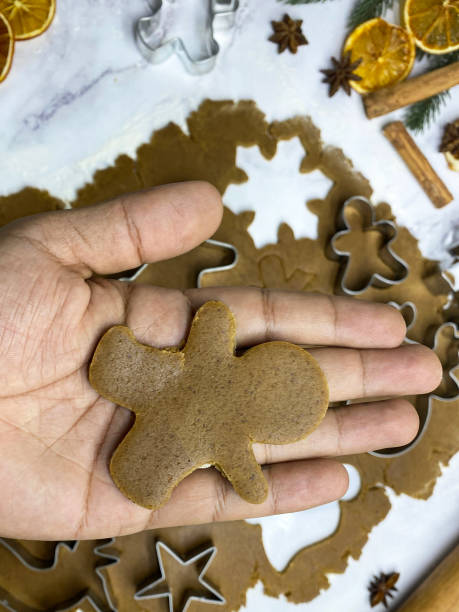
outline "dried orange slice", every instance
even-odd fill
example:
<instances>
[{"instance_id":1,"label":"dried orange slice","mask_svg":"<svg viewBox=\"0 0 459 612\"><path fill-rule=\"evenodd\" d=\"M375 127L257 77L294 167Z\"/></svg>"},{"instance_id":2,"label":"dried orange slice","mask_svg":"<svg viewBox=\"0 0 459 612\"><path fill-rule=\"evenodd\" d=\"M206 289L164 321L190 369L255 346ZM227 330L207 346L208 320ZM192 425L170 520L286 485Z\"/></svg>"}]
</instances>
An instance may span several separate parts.
<instances>
[{"instance_id":1,"label":"dried orange slice","mask_svg":"<svg viewBox=\"0 0 459 612\"><path fill-rule=\"evenodd\" d=\"M446 53L459 49L459 0L406 0L404 8L404 18L405 26L414 36L416 45L429 53L438 54Z\"/></svg>"},{"instance_id":2,"label":"dried orange slice","mask_svg":"<svg viewBox=\"0 0 459 612\"><path fill-rule=\"evenodd\" d=\"M361 77L361 81L351 81L351 86L360 93L367 93L398 82L406 78L412 69L415 57L415 44L412 35L403 28L391 24L380 18L375 18L360 25L350 34L345 43L344 52L351 51L353 62L362 57L362 62L354 72Z\"/></svg>"},{"instance_id":3,"label":"dried orange slice","mask_svg":"<svg viewBox=\"0 0 459 612\"><path fill-rule=\"evenodd\" d=\"M0 13L0 82L5 79L11 67L14 49L14 41L12 29L7 19Z\"/></svg>"},{"instance_id":4,"label":"dried orange slice","mask_svg":"<svg viewBox=\"0 0 459 612\"><path fill-rule=\"evenodd\" d=\"M0 0L0 12L3 13L10 23L16 40L26 40L37 36L43 33L49 26L55 14L55 0Z\"/></svg>"}]
</instances>

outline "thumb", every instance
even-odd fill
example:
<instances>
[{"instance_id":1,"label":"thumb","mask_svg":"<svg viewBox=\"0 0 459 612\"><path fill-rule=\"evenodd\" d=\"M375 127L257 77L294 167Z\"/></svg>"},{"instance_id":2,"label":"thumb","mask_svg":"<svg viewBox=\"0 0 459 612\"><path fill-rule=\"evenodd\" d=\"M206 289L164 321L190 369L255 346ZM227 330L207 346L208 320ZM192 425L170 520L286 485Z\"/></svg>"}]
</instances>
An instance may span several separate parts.
<instances>
[{"instance_id":1,"label":"thumb","mask_svg":"<svg viewBox=\"0 0 459 612\"><path fill-rule=\"evenodd\" d=\"M216 189L207 182L193 181L160 186L150 190L124 196L106 203L87 208L53 212L38 216L22 228L22 233L36 240L63 265L86 267L82 275L117 273L140 265L174 257L190 250L212 235L219 225L222 215L221 197Z\"/></svg>"}]
</instances>

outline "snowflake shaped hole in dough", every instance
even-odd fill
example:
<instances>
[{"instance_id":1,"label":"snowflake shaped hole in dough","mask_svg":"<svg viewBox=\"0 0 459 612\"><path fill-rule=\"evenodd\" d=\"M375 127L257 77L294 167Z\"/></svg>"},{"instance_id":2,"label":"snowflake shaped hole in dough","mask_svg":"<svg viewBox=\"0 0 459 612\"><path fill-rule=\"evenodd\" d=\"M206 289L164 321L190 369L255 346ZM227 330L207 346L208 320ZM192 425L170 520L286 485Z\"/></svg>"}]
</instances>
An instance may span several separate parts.
<instances>
[{"instance_id":1,"label":"snowflake shaped hole in dough","mask_svg":"<svg viewBox=\"0 0 459 612\"><path fill-rule=\"evenodd\" d=\"M334 183L318 169L305 173L299 172L300 165L305 156L305 150L298 138L278 142L276 155L270 160L262 156L257 147L237 147L237 167L243 168L249 179L243 183L229 186L224 195L224 202L233 212L238 213L248 210L256 212L255 218L249 229L256 246L260 248L269 243L277 243L277 230L282 221L295 228L296 238L308 237L313 239L317 238L317 216L308 210L306 205L307 201L326 197Z\"/></svg>"}]
</instances>

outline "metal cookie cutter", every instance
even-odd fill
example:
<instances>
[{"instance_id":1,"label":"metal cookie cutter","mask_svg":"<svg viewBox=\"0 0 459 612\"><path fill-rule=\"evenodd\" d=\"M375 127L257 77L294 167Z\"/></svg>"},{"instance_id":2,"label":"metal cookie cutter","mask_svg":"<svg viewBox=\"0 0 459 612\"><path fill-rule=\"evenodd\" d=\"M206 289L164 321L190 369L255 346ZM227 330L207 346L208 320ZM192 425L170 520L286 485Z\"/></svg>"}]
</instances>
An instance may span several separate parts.
<instances>
[{"instance_id":1,"label":"metal cookie cutter","mask_svg":"<svg viewBox=\"0 0 459 612\"><path fill-rule=\"evenodd\" d=\"M344 293L351 295L357 295L363 292L371 286L380 287L386 287L399 284L404 281L408 273L408 266L405 261L392 250L390 246L397 236L398 232L396 225L389 220L376 221L373 208L369 200L361 196L354 196L344 202L340 215L340 220L345 229L337 232L331 239L331 247L337 256L345 256L347 261L341 273L340 283L341 289ZM380 250L379 257L392 269L397 268L398 278L394 279L388 278L378 273L373 273L367 283L360 287L348 287L348 271L351 259L350 252L340 250L336 245L337 240L342 236L349 234L352 231L346 217L346 213L349 208L356 209L363 219L364 227L368 229L375 229L382 233L385 238L385 243L384 248Z\"/></svg>"},{"instance_id":2,"label":"metal cookie cutter","mask_svg":"<svg viewBox=\"0 0 459 612\"><path fill-rule=\"evenodd\" d=\"M453 381L454 387L454 392L449 391L441 395L438 393L433 393L429 395L430 400L435 399L449 402L457 400L459 397L459 379L454 372L459 366L459 333L457 323L449 322L445 322L436 329L432 348L438 355L438 350L442 335L447 328L451 328L453 341L453 349L455 352L455 362L451 365L447 363L445 364L447 377Z\"/></svg>"},{"instance_id":3,"label":"metal cookie cutter","mask_svg":"<svg viewBox=\"0 0 459 612\"><path fill-rule=\"evenodd\" d=\"M61 548L66 548L73 553L76 549L78 544L78 540L66 541L58 541L55 546L52 559L43 559L35 556L17 541L0 538L0 544L14 555L23 565L29 569L39 571L55 569L57 565L59 556L59 552Z\"/></svg>"},{"instance_id":4,"label":"metal cookie cutter","mask_svg":"<svg viewBox=\"0 0 459 612\"><path fill-rule=\"evenodd\" d=\"M418 403L416 407L420 418L420 424L419 431L415 439L411 442L403 447L373 451L368 453L383 458L391 458L399 456L413 449L420 441L427 429L430 421L433 409L432 405L434 399L440 400L444 402L452 402L459 399L459 378L454 374L454 370L458 368L459 362L459 350L456 348L456 361L451 367L447 367L446 372L447 376L452 379L455 386L455 390L447 395L441 395L435 392L424 396L418 396ZM453 329L453 338L459 347L459 332L456 324L452 322L445 322L436 329L432 346L433 351L437 353L442 333L445 329L449 327ZM410 302L406 302L400 306L393 302L388 302L399 309L408 304L413 310L415 318L417 312L414 304ZM418 343L408 338L404 339L411 344L416 344ZM416 319L413 320L407 328L408 330Z\"/></svg>"},{"instance_id":5,"label":"metal cookie cutter","mask_svg":"<svg viewBox=\"0 0 459 612\"><path fill-rule=\"evenodd\" d=\"M400 456L413 449L419 442L426 430L430 419L431 412L430 401L425 397L420 396L416 398L416 409L418 413L420 422L419 429L415 439L408 444L403 446L377 450L368 452L371 455L387 459ZM415 323L417 316L417 307L412 301L406 301L401 304L389 300L388 304L396 308L401 314L408 309L411 311L408 322L404 316L406 323L406 331L408 332ZM406 334L404 342L407 344L419 344L411 339Z\"/></svg>"},{"instance_id":6,"label":"metal cookie cutter","mask_svg":"<svg viewBox=\"0 0 459 612\"><path fill-rule=\"evenodd\" d=\"M402 315L405 321L406 325L406 333L411 329L415 322L417 317L417 308L415 304L411 301L406 301L401 304L394 301L389 301L388 304L392 306L398 310ZM417 342L411 339L406 335L405 339L404 341L409 344L417 344ZM402 311L406 311L408 309L412 312L407 322L407 317L404 316Z\"/></svg>"},{"instance_id":7,"label":"metal cookie cutter","mask_svg":"<svg viewBox=\"0 0 459 612\"><path fill-rule=\"evenodd\" d=\"M208 239L206 242L209 244L228 249L233 252L234 256L234 260L230 264L209 268L205 268L200 271L197 278L197 287L201 289L202 278L208 273L229 270L235 267L239 259L239 255L237 249L231 244L212 239Z\"/></svg>"},{"instance_id":8,"label":"metal cookie cutter","mask_svg":"<svg viewBox=\"0 0 459 612\"><path fill-rule=\"evenodd\" d=\"M225 598L215 589L204 580L204 576L208 568L217 552L217 548L214 545L209 547L185 561L180 557L169 547L163 541L156 541L156 553L161 574L160 578L146 585L136 592L134 596L134 600L141 600L167 597L169 604L169 612L175 612L179 609L176 605L183 602L173 602L173 595L168 586L162 558L163 551L170 555L176 562L182 566L189 566L198 562L203 558L204 564L199 574L198 581L205 590L209 591L211 595L207 596L201 595L195 595L192 591L187 593L187 597L186 601L181 609L181 612L186 612L193 601L221 605L226 603Z\"/></svg>"},{"instance_id":9,"label":"metal cookie cutter","mask_svg":"<svg viewBox=\"0 0 459 612\"><path fill-rule=\"evenodd\" d=\"M187 71L193 75L202 75L213 69L220 49L218 44L214 37L214 32L218 29L222 30L230 28L234 23L236 11L238 7L238 0L208 0L210 11L206 29L210 35L210 43L208 55L201 58L193 58L189 53L182 39L178 37L158 42L158 36L159 14L163 5L163 0L149 0L153 12L151 16L140 18L137 22L135 31L137 44L142 54L150 63L157 64L164 62L174 53L178 56Z\"/></svg>"},{"instance_id":10,"label":"metal cookie cutter","mask_svg":"<svg viewBox=\"0 0 459 612\"><path fill-rule=\"evenodd\" d=\"M197 287L200 289L202 277L209 272L229 270L235 266L238 260L238 250L231 244L212 239L208 239L204 243L224 248L231 251L234 255L234 259L230 264L202 269L199 273L197 279ZM120 277L119 280L124 281L135 281L150 264L143 264L131 273L133 274L126 274Z\"/></svg>"},{"instance_id":11,"label":"metal cookie cutter","mask_svg":"<svg viewBox=\"0 0 459 612\"><path fill-rule=\"evenodd\" d=\"M117 612L117 608L112 601L106 578L102 570L112 565L119 563L120 559L112 554L104 551L103 549L110 546L115 542L115 538L99 541L99 543L92 549L97 557L107 560L103 564L96 566L94 570L101 582L107 606L101 607L90 593L81 593L75 598L67 601L61 606L52 609L61 612L71 610L84 601L88 601L96 612ZM61 548L66 548L72 552L76 551L80 541L59 541L56 545L52 559L47 560L36 557L17 541L0 538L0 544L12 553L27 569L38 572L45 572L54 570L59 562L59 552ZM11 595L0 588L0 603L11 612L35 612L35 610L18 601Z\"/></svg>"}]
</instances>

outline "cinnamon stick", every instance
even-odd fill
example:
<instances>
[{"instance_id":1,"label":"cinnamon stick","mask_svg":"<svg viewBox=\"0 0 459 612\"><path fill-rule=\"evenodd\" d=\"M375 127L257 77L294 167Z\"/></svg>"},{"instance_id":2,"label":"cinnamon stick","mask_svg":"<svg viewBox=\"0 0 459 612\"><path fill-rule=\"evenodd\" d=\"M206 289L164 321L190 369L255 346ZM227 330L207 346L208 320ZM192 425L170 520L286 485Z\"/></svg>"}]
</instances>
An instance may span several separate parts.
<instances>
[{"instance_id":1,"label":"cinnamon stick","mask_svg":"<svg viewBox=\"0 0 459 612\"><path fill-rule=\"evenodd\" d=\"M383 129L384 134L394 147L402 158L429 198L437 208L441 208L453 200L453 197L443 182L436 173L428 161L407 131L402 122L397 121L387 124Z\"/></svg>"},{"instance_id":2,"label":"cinnamon stick","mask_svg":"<svg viewBox=\"0 0 459 612\"><path fill-rule=\"evenodd\" d=\"M459 84L459 61L446 66L407 80L392 86L380 89L364 96L363 101L367 117L371 119L388 113L400 108L430 97Z\"/></svg>"}]
</instances>

